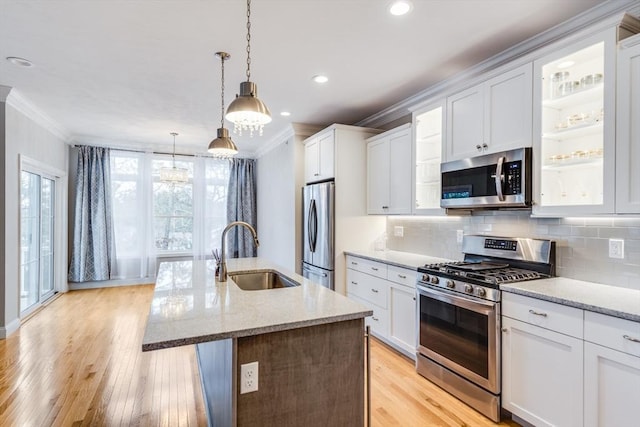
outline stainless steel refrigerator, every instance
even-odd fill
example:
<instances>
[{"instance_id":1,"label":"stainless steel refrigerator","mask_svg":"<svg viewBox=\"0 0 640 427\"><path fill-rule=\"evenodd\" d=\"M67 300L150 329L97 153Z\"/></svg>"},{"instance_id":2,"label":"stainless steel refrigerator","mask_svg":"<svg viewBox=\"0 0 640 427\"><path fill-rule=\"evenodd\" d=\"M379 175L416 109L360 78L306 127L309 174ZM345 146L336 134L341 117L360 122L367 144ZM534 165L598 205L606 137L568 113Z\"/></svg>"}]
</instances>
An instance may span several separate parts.
<instances>
[{"instance_id":1,"label":"stainless steel refrigerator","mask_svg":"<svg viewBox=\"0 0 640 427\"><path fill-rule=\"evenodd\" d=\"M303 189L303 252L302 272L304 277L308 278L334 291L334 187L334 181L314 184L306 185Z\"/></svg>"}]
</instances>

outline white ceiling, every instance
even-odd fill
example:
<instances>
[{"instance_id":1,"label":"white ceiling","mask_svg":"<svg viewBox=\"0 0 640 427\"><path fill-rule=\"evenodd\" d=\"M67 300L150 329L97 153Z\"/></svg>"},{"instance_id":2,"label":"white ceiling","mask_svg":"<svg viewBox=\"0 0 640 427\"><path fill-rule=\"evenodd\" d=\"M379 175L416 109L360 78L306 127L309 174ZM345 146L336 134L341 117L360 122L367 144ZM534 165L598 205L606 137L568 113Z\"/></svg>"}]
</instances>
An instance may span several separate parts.
<instances>
[{"instance_id":1,"label":"white ceiling","mask_svg":"<svg viewBox=\"0 0 640 427\"><path fill-rule=\"evenodd\" d=\"M20 95L66 129L74 142L135 148L171 146L170 131L178 132L177 152L204 152L220 124L220 62L213 54L223 49L232 55L225 65L227 105L245 78L246 56L246 2L239 0L0 0L0 85L12 86ZM259 96L272 111L273 122L265 127L263 137L232 137L241 150L249 154L283 131L292 122L316 124L355 123L598 4L602 0L414 0L413 13L399 18L387 13L388 0L252 0L251 77L258 84ZM4 60L8 55L28 58L35 66L23 69ZM321 86L310 80L317 73L327 74L331 81ZM279 116L284 109L292 113L290 117Z\"/></svg>"}]
</instances>

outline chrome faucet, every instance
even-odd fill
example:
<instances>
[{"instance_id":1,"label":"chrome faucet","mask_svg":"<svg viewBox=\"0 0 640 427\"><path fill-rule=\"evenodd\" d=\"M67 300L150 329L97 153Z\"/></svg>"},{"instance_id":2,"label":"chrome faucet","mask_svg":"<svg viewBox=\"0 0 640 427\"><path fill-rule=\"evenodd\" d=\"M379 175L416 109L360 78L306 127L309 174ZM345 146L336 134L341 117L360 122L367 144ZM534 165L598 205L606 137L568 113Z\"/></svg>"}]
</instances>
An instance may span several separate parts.
<instances>
[{"instance_id":1,"label":"chrome faucet","mask_svg":"<svg viewBox=\"0 0 640 427\"><path fill-rule=\"evenodd\" d=\"M242 221L235 221L228 224L222 232L221 253L219 265L218 282L226 282L227 278L226 255L226 235L229 230L235 226L243 226L249 229L252 234L256 247L258 247L259 243L256 231L249 223Z\"/></svg>"}]
</instances>

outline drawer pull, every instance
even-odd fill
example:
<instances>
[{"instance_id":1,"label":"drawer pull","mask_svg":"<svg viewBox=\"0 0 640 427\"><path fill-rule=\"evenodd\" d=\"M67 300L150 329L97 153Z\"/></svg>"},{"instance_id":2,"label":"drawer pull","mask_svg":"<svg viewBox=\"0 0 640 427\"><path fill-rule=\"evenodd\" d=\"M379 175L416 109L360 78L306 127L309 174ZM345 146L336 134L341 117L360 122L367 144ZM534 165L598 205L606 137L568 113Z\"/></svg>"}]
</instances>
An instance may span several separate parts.
<instances>
[{"instance_id":1,"label":"drawer pull","mask_svg":"<svg viewBox=\"0 0 640 427\"><path fill-rule=\"evenodd\" d=\"M372 292L376 293L380 292L376 289L372 289L371 288Z\"/></svg>"},{"instance_id":2,"label":"drawer pull","mask_svg":"<svg viewBox=\"0 0 640 427\"><path fill-rule=\"evenodd\" d=\"M640 339L632 337L628 335L623 335L623 338L630 341L640 343Z\"/></svg>"},{"instance_id":3,"label":"drawer pull","mask_svg":"<svg viewBox=\"0 0 640 427\"><path fill-rule=\"evenodd\" d=\"M405 275L398 274L398 277L402 279L406 279L408 277Z\"/></svg>"},{"instance_id":4,"label":"drawer pull","mask_svg":"<svg viewBox=\"0 0 640 427\"><path fill-rule=\"evenodd\" d=\"M374 267L372 267L370 268L374 271L378 271L378 268Z\"/></svg>"},{"instance_id":5,"label":"drawer pull","mask_svg":"<svg viewBox=\"0 0 640 427\"><path fill-rule=\"evenodd\" d=\"M379 320L379 319L375 317L372 316L372 320L376 321L377 323Z\"/></svg>"},{"instance_id":6,"label":"drawer pull","mask_svg":"<svg viewBox=\"0 0 640 427\"><path fill-rule=\"evenodd\" d=\"M351 261L351 264L354 265L358 265L358 263L356 262Z\"/></svg>"},{"instance_id":7,"label":"drawer pull","mask_svg":"<svg viewBox=\"0 0 640 427\"><path fill-rule=\"evenodd\" d=\"M534 315L545 317L547 317L547 313L537 312L531 309L530 308L529 313L530 313Z\"/></svg>"},{"instance_id":8,"label":"drawer pull","mask_svg":"<svg viewBox=\"0 0 640 427\"><path fill-rule=\"evenodd\" d=\"M351 281L352 284L357 285L358 285L358 283L354 281Z\"/></svg>"}]
</instances>

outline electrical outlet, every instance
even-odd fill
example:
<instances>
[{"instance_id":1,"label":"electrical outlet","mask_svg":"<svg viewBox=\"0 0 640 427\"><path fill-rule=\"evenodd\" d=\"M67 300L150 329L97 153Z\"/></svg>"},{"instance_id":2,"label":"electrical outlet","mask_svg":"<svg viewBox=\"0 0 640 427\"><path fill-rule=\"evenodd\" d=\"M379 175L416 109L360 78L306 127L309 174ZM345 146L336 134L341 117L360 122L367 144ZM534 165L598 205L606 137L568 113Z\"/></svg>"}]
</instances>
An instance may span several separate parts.
<instances>
[{"instance_id":1,"label":"electrical outlet","mask_svg":"<svg viewBox=\"0 0 640 427\"><path fill-rule=\"evenodd\" d=\"M241 365L241 373L240 394L243 394L258 391L258 361L249 363Z\"/></svg>"},{"instance_id":2,"label":"electrical outlet","mask_svg":"<svg viewBox=\"0 0 640 427\"><path fill-rule=\"evenodd\" d=\"M462 230L457 230L456 233L457 233L456 236L457 243L460 244L463 242L464 231Z\"/></svg>"},{"instance_id":3,"label":"electrical outlet","mask_svg":"<svg viewBox=\"0 0 640 427\"><path fill-rule=\"evenodd\" d=\"M404 233L404 227L402 226L394 226L394 236L397 237L403 237Z\"/></svg>"},{"instance_id":4,"label":"electrical outlet","mask_svg":"<svg viewBox=\"0 0 640 427\"><path fill-rule=\"evenodd\" d=\"M610 258L614 258L623 259L624 257L624 240L622 239L609 239L609 256Z\"/></svg>"}]
</instances>

